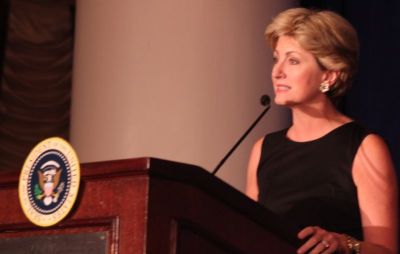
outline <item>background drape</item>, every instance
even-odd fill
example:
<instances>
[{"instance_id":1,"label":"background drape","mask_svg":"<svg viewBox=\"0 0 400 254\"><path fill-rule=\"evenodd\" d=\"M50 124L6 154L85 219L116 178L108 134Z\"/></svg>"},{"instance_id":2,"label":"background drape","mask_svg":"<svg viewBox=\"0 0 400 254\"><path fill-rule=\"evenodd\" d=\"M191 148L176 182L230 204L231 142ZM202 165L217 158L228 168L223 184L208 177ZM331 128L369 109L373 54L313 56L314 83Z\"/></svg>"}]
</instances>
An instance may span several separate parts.
<instances>
[{"instance_id":1,"label":"background drape","mask_svg":"<svg viewBox=\"0 0 400 254\"><path fill-rule=\"evenodd\" d=\"M7 0L0 0L0 78L2 73L3 67L4 53L7 30L7 26L9 9L9 1Z\"/></svg>"},{"instance_id":2,"label":"background drape","mask_svg":"<svg viewBox=\"0 0 400 254\"><path fill-rule=\"evenodd\" d=\"M7 26L8 28L6 36L1 83L0 104L0 170L20 169L25 158L34 145L45 138L52 136L59 136L68 139L71 86L73 41L73 14L70 4L56 1L29 1L16 0L10 1Z\"/></svg>"}]
</instances>

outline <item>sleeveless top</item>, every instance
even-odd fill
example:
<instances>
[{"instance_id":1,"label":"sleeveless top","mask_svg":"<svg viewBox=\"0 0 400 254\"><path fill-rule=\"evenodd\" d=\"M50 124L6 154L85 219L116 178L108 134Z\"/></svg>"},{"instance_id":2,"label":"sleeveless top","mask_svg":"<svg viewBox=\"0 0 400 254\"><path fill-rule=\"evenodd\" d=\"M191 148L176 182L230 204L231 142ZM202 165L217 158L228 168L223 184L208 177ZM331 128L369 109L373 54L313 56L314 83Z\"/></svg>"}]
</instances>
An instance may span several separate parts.
<instances>
[{"instance_id":1,"label":"sleeveless top","mask_svg":"<svg viewBox=\"0 0 400 254\"><path fill-rule=\"evenodd\" d=\"M266 135L263 142L261 156L257 172L257 178L259 190L258 201L269 209L286 219L300 230L307 226L319 226L329 231L348 234L359 239L363 239L360 213L358 203L357 190L352 177L352 165L357 151L364 138L371 132L355 122L349 122L333 130L319 139L305 142L295 142L286 137L287 129Z\"/></svg>"}]
</instances>

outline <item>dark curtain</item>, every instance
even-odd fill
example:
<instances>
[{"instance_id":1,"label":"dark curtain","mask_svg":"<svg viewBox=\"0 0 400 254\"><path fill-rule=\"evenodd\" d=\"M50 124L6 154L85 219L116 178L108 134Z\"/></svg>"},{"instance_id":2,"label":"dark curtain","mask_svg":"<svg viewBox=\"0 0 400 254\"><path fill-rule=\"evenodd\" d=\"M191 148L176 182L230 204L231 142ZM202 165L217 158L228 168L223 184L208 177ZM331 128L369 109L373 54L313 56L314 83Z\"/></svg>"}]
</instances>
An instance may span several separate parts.
<instances>
[{"instance_id":1,"label":"dark curtain","mask_svg":"<svg viewBox=\"0 0 400 254\"><path fill-rule=\"evenodd\" d=\"M8 19L9 7L9 0L0 0L0 78L2 74L4 56L4 52L6 39L7 23Z\"/></svg>"},{"instance_id":2,"label":"dark curtain","mask_svg":"<svg viewBox=\"0 0 400 254\"><path fill-rule=\"evenodd\" d=\"M384 138L389 146L395 165L398 175L400 174L400 103L397 92L400 86L399 72L397 68L400 55L400 1L396 0L368 1L345 0L341 1L318 0L310 1L304 0L299 3L304 7L311 7L321 9L329 9L337 12L350 21L358 32L360 43L360 62L358 74L352 88L344 99L341 108L344 113L355 119L375 131Z\"/></svg>"},{"instance_id":3,"label":"dark curtain","mask_svg":"<svg viewBox=\"0 0 400 254\"><path fill-rule=\"evenodd\" d=\"M71 9L71 4L60 1L45 1L11 0L8 16L8 27L5 45L0 98L0 170L20 170L26 157L35 144L44 139L53 136L60 136L68 140L71 88L73 41L73 13Z\"/></svg>"}]
</instances>

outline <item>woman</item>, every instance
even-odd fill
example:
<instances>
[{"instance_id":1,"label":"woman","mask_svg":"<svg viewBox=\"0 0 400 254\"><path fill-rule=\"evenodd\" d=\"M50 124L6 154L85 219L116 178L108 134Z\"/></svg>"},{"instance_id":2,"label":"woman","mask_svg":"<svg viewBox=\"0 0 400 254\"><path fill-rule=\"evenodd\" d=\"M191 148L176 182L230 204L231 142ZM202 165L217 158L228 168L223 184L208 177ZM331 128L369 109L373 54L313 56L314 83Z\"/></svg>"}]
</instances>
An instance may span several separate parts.
<instances>
[{"instance_id":1,"label":"woman","mask_svg":"<svg viewBox=\"0 0 400 254\"><path fill-rule=\"evenodd\" d=\"M360 253L364 254L397 253L397 184L394 169L387 146L379 136L369 131L335 109L335 101L346 92L356 69L358 54L358 44L356 32L346 20L332 12L296 8L281 12L266 29L266 36L273 50L274 65L272 69L272 81L275 93L274 103L290 107L292 114L292 125L287 129L267 135L254 145L248 166L247 195L288 220L299 227L298 237L304 240L304 244L298 249L298 253Z\"/></svg>"}]
</instances>

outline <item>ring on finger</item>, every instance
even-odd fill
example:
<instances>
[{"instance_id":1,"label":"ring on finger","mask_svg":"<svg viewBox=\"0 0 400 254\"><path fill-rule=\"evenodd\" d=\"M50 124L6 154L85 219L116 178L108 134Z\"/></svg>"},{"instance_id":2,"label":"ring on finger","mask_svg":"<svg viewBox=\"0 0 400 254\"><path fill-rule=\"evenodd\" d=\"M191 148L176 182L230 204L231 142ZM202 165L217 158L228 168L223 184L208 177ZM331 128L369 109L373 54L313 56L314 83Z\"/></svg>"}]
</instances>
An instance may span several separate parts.
<instances>
[{"instance_id":1,"label":"ring on finger","mask_svg":"<svg viewBox=\"0 0 400 254\"><path fill-rule=\"evenodd\" d=\"M327 241L323 240L322 239L321 243L325 248L329 248L330 246L330 245Z\"/></svg>"}]
</instances>

